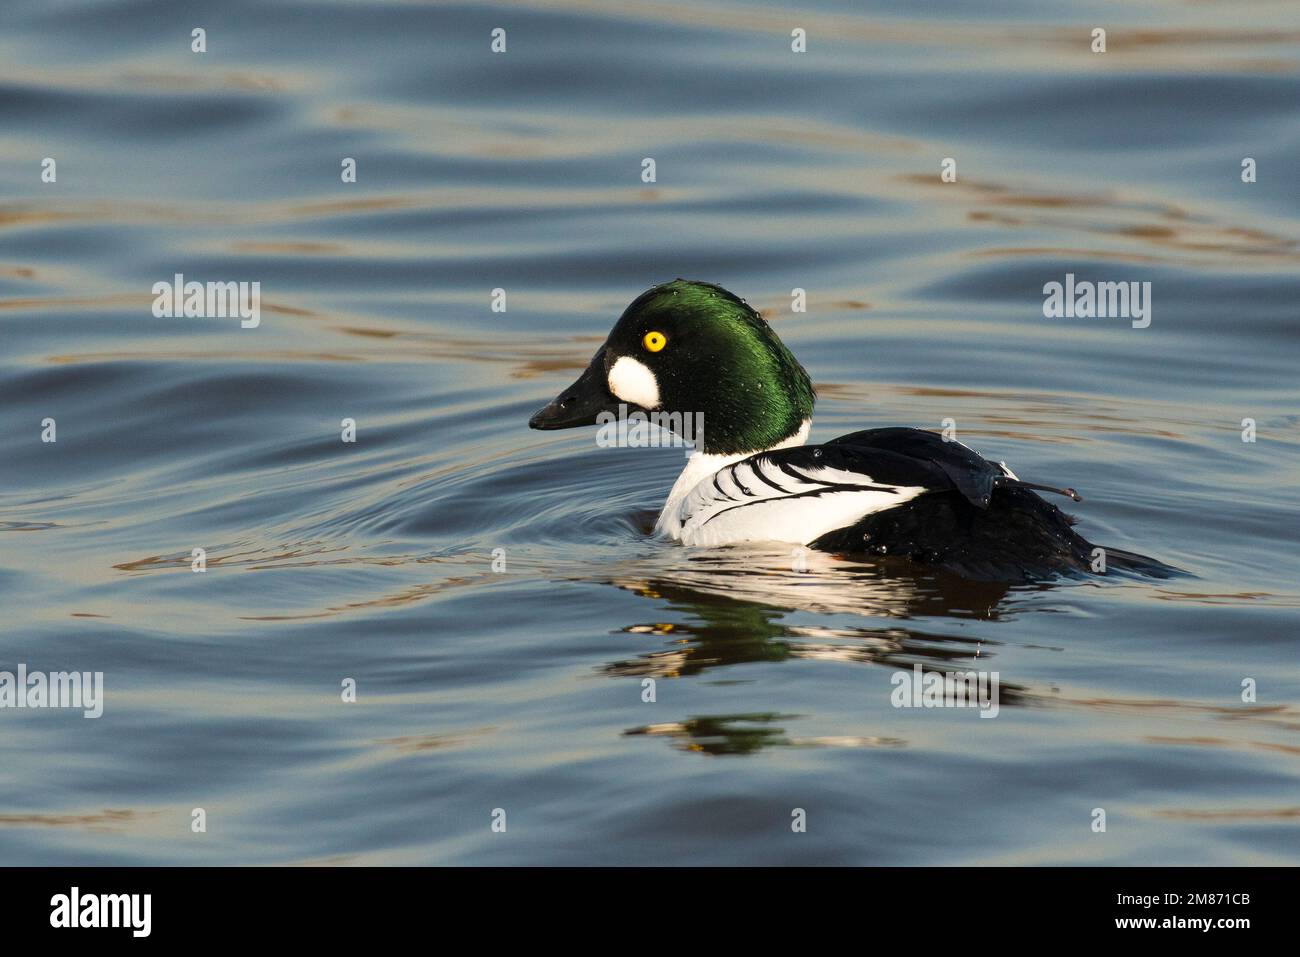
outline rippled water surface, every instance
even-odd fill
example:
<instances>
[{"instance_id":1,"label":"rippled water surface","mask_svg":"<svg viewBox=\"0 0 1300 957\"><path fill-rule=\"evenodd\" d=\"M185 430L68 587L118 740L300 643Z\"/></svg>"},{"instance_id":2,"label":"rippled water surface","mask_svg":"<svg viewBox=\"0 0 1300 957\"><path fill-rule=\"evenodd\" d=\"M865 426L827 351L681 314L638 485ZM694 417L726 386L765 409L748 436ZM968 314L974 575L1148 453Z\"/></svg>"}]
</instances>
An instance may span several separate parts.
<instances>
[{"instance_id":1,"label":"rippled water surface","mask_svg":"<svg viewBox=\"0 0 1300 957\"><path fill-rule=\"evenodd\" d=\"M559 0L497 4L6 0L0 27L0 669L103 671L104 717L57 710L0 710L0 863L1097 863L1262 864L1300 861L1300 687L1297 571L1300 11L1292 2L868 2L756 3ZM1154 555L1191 573L1170 581L1096 579L1012 587L964 582L892 564L817 556L798 574L785 546L690 551L647 534L684 457L679 449L599 449L593 431L529 432L527 415L575 378L626 303L650 284L681 275L721 283L761 308L819 385L813 440L879 424L943 427L1024 477L1078 487L1080 528L1089 539ZM998 671L1001 712L892 707L891 675L917 666ZM173 277L262 283L262 321L154 318L151 285ZM1152 321L1043 318L1042 286L1065 277L1152 283ZM1089 50L1094 26L1108 29L1107 53ZM192 28L207 30L207 53L190 52ZM494 27L507 29L507 53L490 52ZM944 157L957 160L957 183L939 181ZM342 158L357 159L357 182L341 182ZM791 52L792 29L807 30L808 52ZM191 572L192 548L206 548L207 572ZM790 310L794 287L807 289L808 312Z\"/></svg>"}]
</instances>

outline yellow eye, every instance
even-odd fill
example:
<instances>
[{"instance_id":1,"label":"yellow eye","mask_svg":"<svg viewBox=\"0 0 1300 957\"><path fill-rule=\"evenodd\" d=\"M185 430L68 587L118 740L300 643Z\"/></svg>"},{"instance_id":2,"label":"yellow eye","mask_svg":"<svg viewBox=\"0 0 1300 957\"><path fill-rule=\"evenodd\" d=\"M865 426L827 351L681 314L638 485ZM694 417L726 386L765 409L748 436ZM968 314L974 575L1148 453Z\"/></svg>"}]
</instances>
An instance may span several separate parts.
<instances>
[{"instance_id":1,"label":"yellow eye","mask_svg":"<svg viewBox=\"0 0 1300 957\"><path fill-rule=\"evenodd\" d=\"M667 339L661 332L653 331L646 334L643 340L643 344L648 351L653 352L659 352L665 347Z\"/></svg>"}]
</instances>

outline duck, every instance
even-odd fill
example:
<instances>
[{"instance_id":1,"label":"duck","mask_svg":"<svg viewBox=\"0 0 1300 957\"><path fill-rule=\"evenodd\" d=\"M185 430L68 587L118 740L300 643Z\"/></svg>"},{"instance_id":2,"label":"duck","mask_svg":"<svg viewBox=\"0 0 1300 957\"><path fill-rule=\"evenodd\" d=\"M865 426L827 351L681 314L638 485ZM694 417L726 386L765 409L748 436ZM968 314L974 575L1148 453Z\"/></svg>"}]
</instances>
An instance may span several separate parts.
<instances>
[{"instance_id":1,"label":"duck","mask_svg":"<svg viewBox=\"0 0 1300 957\"><path fill-rule=\"evenodd\" d=\"M578 379L529 418L532 430L560 430L598 424L637 413L677 431L683 422L699 422L693 450L654 523L655 535L689 546L719 547L748 542L778 542L851 556L883 556L977 580L1008 581L1121 572L1165 576L1173 570L1152 558L1092 544L1075 530L1076 520L1037 493L1042 492L1081 502L1078 491L1023 481L1002 462L993 463L949 436L918 428L885 427L860 430L817 444L808 444L816 395L810 376L762 316L744 300L715 283L678 279L651 287L630 303Z\"/></svg>"}]
</instances>

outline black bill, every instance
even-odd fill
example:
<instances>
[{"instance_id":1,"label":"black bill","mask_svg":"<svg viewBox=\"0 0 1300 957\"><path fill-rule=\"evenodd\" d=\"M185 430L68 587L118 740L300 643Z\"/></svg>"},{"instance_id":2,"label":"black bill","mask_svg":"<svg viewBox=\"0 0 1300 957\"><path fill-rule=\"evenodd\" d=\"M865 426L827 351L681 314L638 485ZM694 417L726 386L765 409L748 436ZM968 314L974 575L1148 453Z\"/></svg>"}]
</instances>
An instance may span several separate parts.
<instances>
[{"instance_id":1,"label":"black bill","mask_svg":"<svg viewBox=\"0 0 1300 957\"><path fill-rule=\"evenodd\" d=\"M603 412L619 414L620 401L609 391L604 347L596 353L587 368L574 384L533 415L529 421L530 428L542 430L554 430L596 424L596 417Z\"/></svg>"}]
</instances>

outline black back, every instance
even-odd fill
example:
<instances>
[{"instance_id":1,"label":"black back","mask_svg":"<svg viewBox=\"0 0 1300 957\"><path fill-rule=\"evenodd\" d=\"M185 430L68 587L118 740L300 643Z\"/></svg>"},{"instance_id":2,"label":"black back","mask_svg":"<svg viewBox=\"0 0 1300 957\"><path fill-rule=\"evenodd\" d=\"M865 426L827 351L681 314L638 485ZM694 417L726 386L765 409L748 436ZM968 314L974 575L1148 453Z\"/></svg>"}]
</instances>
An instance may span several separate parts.
<instances>
[{"instance_id":1,"label":"black back","mask_svg":"<svg viewBox=\"0 0 1300 957\"><path fill-rule=\"evenodd\" d=\"M883 428L850 433L823 445L782 450L768 455L787 457L800 467L825 466L870 475L873 482L924 487L931 490L896 507L874 512L852 525L827 533L810 544L816 550L894 556L951 571L971 579L994 581L1036 580L1063 574L1093 572L1095 546L1073 530L1074 519L1027 488L1020 487L999 467L957 442L947 441L937 434L909 428ZM1105 571L1167 578L1179 572L1155 560L1120 550L1106 548Z\"/></svg>"}]
</instances>

